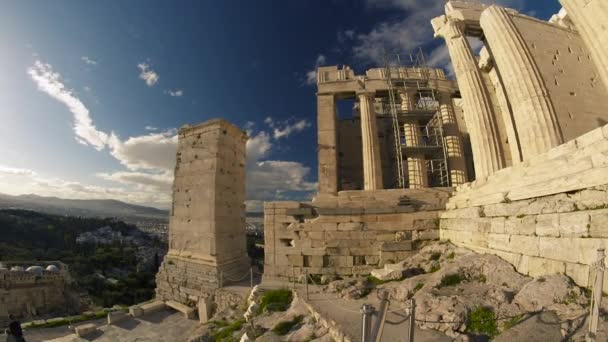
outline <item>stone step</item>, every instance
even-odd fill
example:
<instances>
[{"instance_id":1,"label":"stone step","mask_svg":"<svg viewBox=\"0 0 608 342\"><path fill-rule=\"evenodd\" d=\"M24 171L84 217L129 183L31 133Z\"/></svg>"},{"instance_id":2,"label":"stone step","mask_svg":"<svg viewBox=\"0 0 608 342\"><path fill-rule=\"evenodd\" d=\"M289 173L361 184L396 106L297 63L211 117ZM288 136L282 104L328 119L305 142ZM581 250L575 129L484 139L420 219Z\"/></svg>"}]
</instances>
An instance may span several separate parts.
<instances>
[{"instance_id":1,"label":"stone step","mask_svg":"<svg viewBox=\"0 0 608 342\"><path fill-rule=\"evenodd\" d=\"M167 306L172 308L183 313L186 317L188 319L194 317L195 309L187 306L185 305L172 300L171 300L164 302Z\"/></svg>"},{"instance_id":2,"label":"stone step","mask_svg":"<svg viewBox=\"0 0 608 342\"><path fill-rule=\"evenodd\" d=\"M152 301L154 302L147 303L140 306L140 307L143 311L144 316L145 315L162 310L166 308L166 306L164 302L160 301Z\"/></svg>"},{"instance_id":3,"label":"stone step","mask_svg":"<svg viewBox=\"0 0 608 342\"><path fill-rule=\"evenodd\" d=\"M97 326L95 324L90 323L77 326L75 328L75 332L77 336L82 337L91 333L97 330Z\"/></svg>"}]
</instances>

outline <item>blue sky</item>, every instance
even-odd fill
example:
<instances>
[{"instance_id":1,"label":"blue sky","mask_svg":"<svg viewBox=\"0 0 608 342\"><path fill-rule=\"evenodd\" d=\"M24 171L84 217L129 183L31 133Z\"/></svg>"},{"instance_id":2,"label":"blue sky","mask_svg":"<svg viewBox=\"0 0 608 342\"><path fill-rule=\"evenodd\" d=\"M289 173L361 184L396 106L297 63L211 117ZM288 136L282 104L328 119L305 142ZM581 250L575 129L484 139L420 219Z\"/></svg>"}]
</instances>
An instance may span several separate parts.
<instances>
[{"instance_id":1,"label":"blue sky","mask_svg":"<svg viewBox=\"0 0 608 342\"><path fill-rule=\"evenodd\" d=\"M250 209L259 208L261 201L276 199L309 199L316 189L316 110L314 70L317 65L347 64L360 72L379 63L380 53L385 46L394 51L407 51L422 46L433 65L450 69L443 40L433 39L429 19L441 14L443 2L430 0L204 1L24 1L3 1L0 7L0 127L0 192L12 194L32 193L70 198L111 198L168 208L175 152L175 130L185 124L223 117L248 131L248 205ZM557 0L503 0L496 1L545 20L560 9Z\"/></svg>"}]
</instances>

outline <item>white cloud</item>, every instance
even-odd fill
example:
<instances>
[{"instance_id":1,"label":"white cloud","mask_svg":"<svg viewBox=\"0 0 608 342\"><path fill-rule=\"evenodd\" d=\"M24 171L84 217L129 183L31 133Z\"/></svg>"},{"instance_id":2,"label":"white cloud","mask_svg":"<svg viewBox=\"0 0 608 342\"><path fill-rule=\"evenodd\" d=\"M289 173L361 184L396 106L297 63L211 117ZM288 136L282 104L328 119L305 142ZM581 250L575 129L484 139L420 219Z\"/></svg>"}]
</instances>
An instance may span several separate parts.
<instances>
[{"instance_id":1,"label":"white cloud","mask_svg":"<svg viewBox=\"0 0 608 342\"><path fill-rule=\"evenodd\" d=\"M310 70L306 72L305 77L304 83L307 85L315 85L317 81L317 71L316 71L318 67L325 65L326 61L326 57L322 54L319 54L316 59L314 67Z\"/></svg>"},{"instance_id":2,"label":"white cloud","mask_svg":"<svg viewBox=\"0 0 608 342\"><path fill-rule=\"evenodd\" d=\"M0 174L17 175L27 175L32 176L36 174L33 170L21 168L16 168L0 165Z\"/></svg>"},{"instance_id":3,"label":"white cloud","mask_svg":"<svg viewBox=\"0 0 608 342\"><path fill-rule=\"evenodd\" d=\"M260 131L256 136L250 137L246 143L246 147L247 159L249 163L258 161L260 159L268 155L272 147L270 140L270 136L264 131Z\"/></svg>"},{"instance_id":4,"label":"white cloud","mask_svg":"<svg viewBox=\"0 0 608 342\"><path fill-rule=\"evenodd\" d=\"M289 120L284 122L284 127L278 127L274 128L273 133L273 137L277 140L284 137L288 137L292 132L300 132L306 128L311 126L311 123L304 119L299 121L298 121L293 124L288 123Z\"/></svg>"},{"instance_id":5,"label":"white cloud","mask_svg":"<svg viewBox=\"0 0 608 342\"><path fill-rule=\"evenodd\" d=\"M367 5L371 8L398 9L410 14L402 19L385 21L376 24L369 32L356 35L356 42L353 48L353 55L359 62L379 65L383 65L385 52L402 54L411 52L429 42L433 39L433 32L430 23L431 19L444 13L444 7L445 1L413 0L367 0ZM490 4L497 4L518 9L522 9L524 5L524 0L468 0L474 2ZM442 49L435 52L435 58L439 58L445 53Z\"/></svg>"},{"instance_id":6,"label":"white cloud","mask_svg":"<svg viewBox=\"0 0 608 342\"><path fill-rule=\"evenodd\" d=\"M179 97L183 96L183 90L179 89L175 89L177 90L169 90L165 91L165 93L173 97Z\"/></svg>"},{"instance_id":7,"label":"white cloud","mask_svg":"<svg viewBox=\"0 0 608 342\"><path fill-rule=\"evenodd\" d=\"M174 169L177 146L177 136L174 130L158 133L153 133L141 136L131 137L123 141L113 133L110 138L111 154L130 170L161 170L166 171Z\"/></svg>"},{"instance_id":8,"label":"white cloud","mask_svg":"<svg viewBox=\"0 0 608 342\"><path fill-rule=\"evenodd\" d=\"M27 72L37 85L39 89L67 106L70 111L73 115L74 122L73 127L78 142L83 144L90 145L98 150L102 150L108 141L109 137L106 133L99 131L94 125L89 111L83 103L75 96L71 90L66 89L64 85L61 81L61 75L53 71L52 66L37 60L32 67L28 68Z\"/></svg>"},{"instance_id":9,"label":"white cloud","mask_svg":"<svg viewBox=\"0 0 608 342\"><path fill-rule=\"evenodd\" d=\"M136 186L139 190L158 191L166 193L170 193L173 180L173 176L172 172L167 172L159 174L153 174L140 172L120 171L122 172L106 173L99 173L97 174L100 178L113 181L119 183Z\"/></svg>"},{"instance_id":10,"label":"white cloud","mask_svg":"<svg viewBox=\"0 0 608 342\"><path fill-rule=\"evenodd\" d=\"M157 127L151 126L145 126L145 130L152 131L157 131L158 129Z\"/></svg>"},{"instance_id":11,"label":"white cloud","mask_svg":"<svg viewBox=\"0 0 608 342\"><path fill-rule=\"evenodd\" d=\"M154 86L158 81L160 77L159 76L156 72L151 69L149 64L142 62L137 65L137 66L140 70L141 71L139 77L146 82L146 84L150 87Z\"/></svg>"},{"instance_id":12,"label":"white cloud","mask_svg":"<svg viewBox=\"0 0 608 342\"><path fill-rule=\"evenodd\" d=\"M82 56L81 59L83 61L87 64L92 65L97 65L97 61L90 58L86 56Z\"/></svg>"}]
</instances>

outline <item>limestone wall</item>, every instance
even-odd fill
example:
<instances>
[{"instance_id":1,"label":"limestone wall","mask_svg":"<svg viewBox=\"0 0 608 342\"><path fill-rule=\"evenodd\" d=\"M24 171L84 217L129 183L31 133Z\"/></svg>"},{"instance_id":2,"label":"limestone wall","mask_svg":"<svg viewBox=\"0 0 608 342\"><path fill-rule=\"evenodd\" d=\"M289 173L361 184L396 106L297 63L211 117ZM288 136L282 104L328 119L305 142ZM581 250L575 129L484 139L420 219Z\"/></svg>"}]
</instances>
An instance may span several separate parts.
<instances>
[{"instance_id":1,"label":"limestone wall","mask_svg":"<svg viewBox=\"0 0 608 342\"><path fill-rule=\"evenodd\" d=\"M568 141L604 124L608 123L608 103L605 99L607 92L599 76L595 65L591 59L590 53L580 36L577 32L523 15L513 15L513 21L523 38L538 68L556 112L559 125L563 135L564 141ZM510 89L506 89L507 95Z\"/></svg>"},{"instance_id":2,"label":"limestone wall","mask_svg":"<svg viewBox=\"0 0 608 342\"><path fill-rule=\"evenodd\" d=\"M369 273L372 269L404 258L412 254L423 241L439 238L439 216L451 191L451 188L434 188L430 189L419 189L364 191L342 191L336 196L323 196L312 202L265 202L265 272L266 277L288 277L296 276L307 270L311 274L349 275Z\"/></svg>"},{"instance_id":3,"label":"limestone wall","mask_svg":"<svg viewBox=\"0 0 608 342\"><path fill-rule=\"evenodd\" d=\"M21 318L31 318L43 314L63 312L74 309L75 303L71 302L67 287L68 279L66 272L51 272L45 271L39 274L23 271L13 271L2 269L0 272L0 320L7 320L9 313Z\"/></svg>"},{"instance_id":4,"label":"limestone wall","mask_svg":"<svg viewBox=\"0 0 608 342\"><path fill-rule=\"evenodd\" d=\"M597 247L608 247L608 124L540 155L535 159L500 171L485 179L480 179L459 187L446 206L448 210L441 215L441 238L476 251L495 254L510 262L522 273L537 276L559 272L572 277L580 286L588 286L589 266L595 260ZM608 292L608 274L604 284L604 290Z\"/></svg>"}]
</instances>

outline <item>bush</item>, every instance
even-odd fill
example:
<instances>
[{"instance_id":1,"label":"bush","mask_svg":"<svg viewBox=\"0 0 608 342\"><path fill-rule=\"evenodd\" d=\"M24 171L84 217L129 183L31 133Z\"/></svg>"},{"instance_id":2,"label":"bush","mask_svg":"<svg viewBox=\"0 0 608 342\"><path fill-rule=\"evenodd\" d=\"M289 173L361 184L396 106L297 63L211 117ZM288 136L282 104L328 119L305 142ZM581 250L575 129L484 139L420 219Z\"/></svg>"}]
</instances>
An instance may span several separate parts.
<instances>
[{"instance_id":1,"label":"bush","mask_svg":"<svg viewBox=\"0 0 608 342\"><path fill-rule=\"evenodd\" d=\"M432 261L436 261L439 260L442 254L439 252L436 252L432 253L429 259Z\"/></svg>"},{"instance_id":2,"label":"bush","mask_svg":"<svg viewBox=\"0 0 608 342\"><path fill-rule=\"evenodd\" d=\"M275 334L282 336L287 334L288 333L296 326L301 323L303 319L303 315L298 315L291 320L278 323L272 330Z\"/></svg>"},{"instance_id":3,"label":"bush","mask_svg":"<svg viewBox=\"0 0 608 342\"><path fill-rule=\"evenodd\" d=\"M498 335L499 331L497 326L495 314L491 308L482 307L478 307L469 314L468 321L468 325L467 332L482 334L492 338Z\"/></svg>"},{"instance_id":4,"label":"bush","mask_svg":"<svg viewBox=\"0 0 608 342\"><path fill-rule=\"evenodd\" d=\"M283 311L287 310L291 303L293 299L293 294L291 290L285 289L281 289L277 290L273 290L265 293L262 298L260 304L260 312L266 312Z\"/></svg>"},{"instance_id":5,"label":"bush","mask_svg":"<svg viewBox=\"0 0 608 342\"><path fill-rule=\"evenodd\" d=\"M459 273L454 273L456 274L450 274L443 276L439 285L438 288L444 287L457 285L464 281L465 280L463 276Z\"/></svg>"},{"instance_id":6,"label":"bush","mask_svg":"<svg viewBox=\"0 0 608 342\"><path fill-rule=\"evenodd\" d=\"M227 325L222 326L219 330L212 334L211 337L212 341L217 342L227 342L236 341L233 337L234 332L240 330L245 322L245 321L241 319L233 322ZM219 322L227 323L224 320Z\"/></svg>"}]
</instances>

